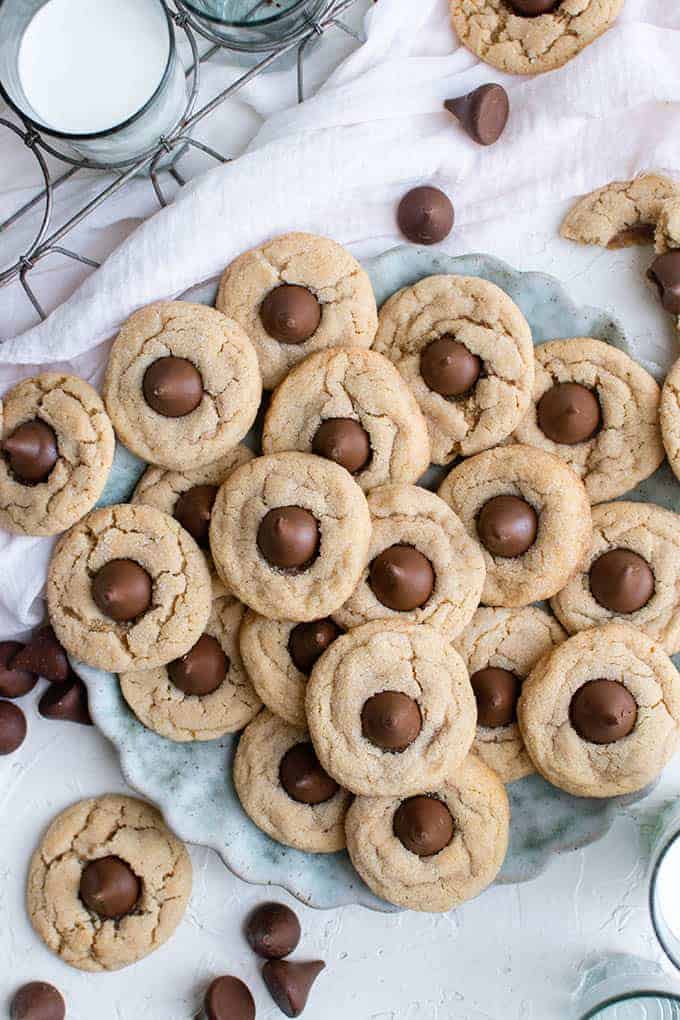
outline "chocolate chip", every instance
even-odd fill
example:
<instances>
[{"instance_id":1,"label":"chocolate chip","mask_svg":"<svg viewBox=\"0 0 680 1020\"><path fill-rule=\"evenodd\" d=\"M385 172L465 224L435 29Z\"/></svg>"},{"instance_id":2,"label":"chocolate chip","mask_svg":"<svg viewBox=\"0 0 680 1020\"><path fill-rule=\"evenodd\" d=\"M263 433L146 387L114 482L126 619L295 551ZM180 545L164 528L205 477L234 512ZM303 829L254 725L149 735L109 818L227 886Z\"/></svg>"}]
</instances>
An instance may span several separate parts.
<instances>
[{"instance_id":1,"label":"chocolate chip","mask_svg":"<svg viewBox=\"0 0 680 1020\"><path fill-rule=\"evenodd\" d=\"M240 979L230 976L224 976L215 979L210 985L205 995L203 1017L207 1020L254 1020L256 1014L254 1001L252 995L247 987Z\"/></svg>"},{"instance_id":2,"label":"chocolate chip","mask_svg":"<svg viewBox=\"0 0 680 1020\"><path fill-rule=\"evenodd\" d=\"M260 318L267 335L285 344L300 344L311 338L318 328L321 320L321 306L315 295L304 286L284 284L269 292L260 306Z\"/></svg>"},{"instance_id":3,"label":"chocolate chip","mask_svg":"<svg viewBox=\"0 0 680 1020\"><path fill-rule=\"evenodd\" d=\"M357 421L347 418L334 418L323 421L312 440L312 453L333 461L343 467L353 475L363 470L371 458L371 447L368 433Z\"/></svg>"},{"instance_id":4,"label":"chocolate chip","mask_svg":"<svg viewBox=\"0 0 680 1020\"><path fill-rule=\"evenodd\" d=\"M536 17L554 11L560 4L562 0L509 0L513 9L518 15L526 17Z\"/></svg>"},{"instance_id":5,"label":"chocolate chip","mask_svg":"<svg viewBox=\"0 0 680 1020\"><path fill-rule=\"evenodd\" d=\"M204 634L188 653L169 664L167 668L170 679L174 686L188 695L199 696L209 695L219 688L226 678L230 662L221 645L214 637Z\"/></svg>"},{"instance_id":6,"label":"chocolate chip","mask_svg":"<svg viewBox=\"0 0 680 1020\"><path fill-rule=\"evenodd\" d=\"M32 690L37 682L37 676L29 671L14 668L13 660L24 647L21 643L12 641L0 642L0 697L7 698L19 698Z\"/></svg>"},{"instance_id":7,"label":"chocolate chip","mask_svg":"<svg viewBox=\"0 0 680 1020\"><path fill-rule=\"evenodd\" d=\"M147 404L161 416L169 418L185 417L194 411L201 403L204 393L203 381L200 373L190 360L171 356L158 359L147 368L143 380L143 393Z\"/></svg>"},{"instance_id":8,"label":"chocolate chip","mask_svg":"<svg viewBox=\"0 0 680 1020\"><path fill-rule=\"evenodd\" d=\"M271 902L260 905L249 916L246 926L246 937L254 952L265 959L280 959L287 956L294 951L300 940L301 930L298 918L290 908L283 904Z\"/></svg>"},{"instance_id":9,"label":"chocolate chip","mask_svg":"<svg viewBox=\"0 0 680 1020\"><path fill-rule=\"evenodd\" d=\"M192 536L202 548L209 548L209 528L212 511L218 491L218 486L206 485L195 486L183 493L176 502L174 510L174 517Z\"/></svg>"},{"instance_id":10,"label":"chocolate chip","mask_svg":"<svg viewBox=\"0 0 680 1020\"><path fill-rule=\"evenodd\" d=\"M470 678L477 703L479 725L492 728L507 726L516 719L516 707L521 688L521 683L518 677L511 672L502 668L488 667L474 672Z\"/></svg>"},{"instance_id":11,"label":"chocolate chip","mask_svg":"<svg viewBox=\"0 0 680 1020\"><path fill-rule=\"evenodd\" d=\"M655 581L653 572L644 558L628 549L616 549L604 553L594 561L590 568L589 579L591 592L596 601L605 608L617 614L630 614L642 608L649 602L655 591Z\"/></svg>"},{"instance_id":12,"label":"chocolate chip","mask_svg":"<svg viewBox=\"0 0 680 1020\"><path fill-rule=\"evenodd\" d=\"M435 575L430 561L418 550L408 545L396 544L383 551L372 561L369 571L369 584L377 599L384 605L392 610L406 612L411 611L424 605L430 597L434 589Z\"/></svg>"},{"instance_id":13,"label":"chocolate chip","mask_svg":"<svg viewBox=\"0 0 680 1020\"><path fill-rule=\"evenodd\" d=\"M487 550L494 556L505 558L513 558L524 554L533 544L536 538L538 527L538 517L533 508L524 500L513 495L502 495L490 499L482 508L476 524L480 540Z\"/></svg>"},{"instance_id":14,"label":"chocolate chip","mask_svg":"<svg viewBox=\"0 0 680 1020\"><path fill-rule=\"evenodd\" d=\"M25 670L53 682L63 682L68 678L70 669L66 653L56 636L53 629L49 624L34 632L26 646L16 654L11 663L12 670Z\"/></svg>"},{"instance_id":15,"label":"chocolate chip","mask_svg":"<svg viewBox=\"0 0 680 1020\"><path fill-rule=\"evenodd\" d=\"M321 620L297 624L291 631L288 644L289 653L294 664L299 671L308 676L316 662L326 650L343 632L329 617Z\"/></svg>"},{"instance_id":16,"label":"chocolate chip","mask_svg":"<svg viewBox=\"0 0 680 1020\"><path fill-rule=\"evenodd\" d=\"M621 682L608 679L596 679L585 684L578 689L572 698L570 706L570 718L572 726L583 740L600 745L612 743L621 740L632 732L637 720L637 703L625 686Z\"/></svg>"},{"instance_id":17,"label":"chocolate chip","mask_svg":"<svg viewBox=\"0 0 680 1020\"><path fill-rule=\"evenodd\" d=\"M648 272L648 277L657 286L664 309L675 315L680 315L680 250L673 250L655 258Z\"/></svg>"},{"instance_id":18,"label":"chocolate chip","mask_svg":"<svg viewBox=\"0 0 680 1020\"><path fill-rule=\"evenodd\" d=\"M454 208L448 196L438 188L430 186L420 186L409 191L400 201L397 217L399 228L407 239L415 243L429 245L440 242L450 233L454 223Z\"/></svg>"},{"instance_id":19,"label":"chocolate chip","mask_svg":"<svg viewBox=\"0 0 680 1020\"><path fill-rule=\"evenodd\" d=\"M486 146L495 143L504 131L509 117L509 98L505 89L500 84L488 83L463 96L446 100L444 104L445 108L457 118L464 129L474 141Z\"/></svg>"},{"instance_id":20,"label":"chocolate chip","mask_svg":"<svg viewBox=\"0 0 680 1020\"><path fill-rule=\"evenodd\" d=\"M319 527L315 518L308 510L294 506L284 506L269 511L262 520L258 530L257 543L261 553L268 562L274 566L285 569L302 569L310 565L317 555L320 541Z\"/></svg>"},{"instance_id":21,"label":"chocolate chip","mask_svg":"<svg viewBox=\"0 0 680 1020\"><path fill-rule=\"evenodd\" d=\"M422 716L417 702L404 693L396 691L383 691L371 697L365 702L361 712L362 732L364 737L374 745L384 750L394 752L403 752L417 739L422 727Z\"/></svg>"},{"instance_id":22,"label":"chocolate chip","mask_svg":"<svg viewBox=\"0 0 680 1020\"><path fill-rule=\"evenodd\" d=\"M17 990L10 1004L10 1020L64 1020L66 1011L65 1002L60 992L53 985L43 982L29 982Z\"/></svg>"},{"instance_id":23,"label":"chocolate chip","mask_svg":"<svg viewBox=\"0 0 680 1020\"><path fill-rule=\"evenodd\" d=\"M330 800L339 790L339 785L324 770L318 760L312 744L307 741L293 746L282 756L279 772L280 782L287 794L296 802L311 805L316 805Z\"/></svg>"},{"instance_id":24,"label":"chocolate chip","mask_svg":"<svg viewBox=\"0 0 680 1020\"><path fill-rule=\"evenodd\" d=\"M128 864L116 856L107 856L88 862L82 872L79 889L80 898L88 909L103 919L118 919L130 913L138 902L141 891L141 882Z\"/></svg>"},{"instance_id":25,"label":"chocolate chip","mask_svg":"<svg viewBox=\"0 0 680 1020\"><path fill-rule=\"evenodd\" d=\"M83 725L93 725L89 712L87 690L83 682L74 677L63 683L53 683L43 694L38 703L38 711L44 718L60 721L68 721Z\"/></svg>"},{"instance_id":26,"label":"chocolate chip","mask_svg":"<svg viewBox=\"0 0 680 1020\"><path fill-rule=\"evenodd\" d=\"M325 963L321 961L305 962L296 962L285 960L270 960L264 965L262 973L266 985L276 1004L286 1017L292 1018L300 1016L306 1006L311 989L318 976L325 967Z\"/></svg>"},{"instance_id":27,"label":"chocolate chip","mask_svg":"<svg viewBox=\"0 0 680 1020\"><path fill-rule=\"evenodd\" d=\"M7 701L0 701L0 756L8 755L16 751L24 741L27 731L27 725L24 713L17 705Z\"/></svg>"},{"instance_id":28,"label":"chocolate chip","mask_svg":"<svg viewBox=\"0 0 680 1020\"><path fill-rule=\"evenodd\" d=\"M424 795L419 795L403 801L395 813L393 823L394 834L407 850L420 857L431 857L440 852L451 843L454 832L454 822L448 807L439 799Z\"/></svg>"},{"instance_id":29,"label":"chocolate chip","mask_svg":"<svg viewBox=\"0 0 680 1020\"><path fill-rule=\"evenodd\" d=\"M152 592L152 582L148 573L137 563L128 559L114 559L102 566L96 574L92 583L92 593L95 604L105 616L118 622L128 622L134 620L148 610L151 604Z\"/></svg>"},{"instance_id":30,"label":"chocolate chip","mask_svg":"<svg viewBox=\"0 0 680 1020\"><path fill-rule=\"evenodd\" d=\"M588 388L576 383L569 382L557 384L547 391L540 399L537 406L537 419L539 427L544 434L554 442L565 445L575 445L590 439L595 435L601 426L602 417L600 405L596 395Z\"/></svg>"},{"instance_id":31,"label":"chocolate chip","mask_svg":"<svg viewBox=\"0 0 680 1020\"><path fill-rule=\"evenodd\" d=\"M39 419L35 419L19 426L3 441L2 448L14 476L20 482L30 485L46 482L59 457L58 447L55 433L47 424Z\"/></svg>"},{"instance_id":32,"label":"chocolate chip","mask_svg":"<svg viewBox=\"0 0 680 1020\"><path fill-rule=\"evenodd\" d=\"M427 386L435 392L445 397L457 397L469 392L475 385L482 371L482 361L463 344L458 342L452 336L445 335L429 344L421 353L420 364L420 373Z\"/></svg>"}]
</instances>

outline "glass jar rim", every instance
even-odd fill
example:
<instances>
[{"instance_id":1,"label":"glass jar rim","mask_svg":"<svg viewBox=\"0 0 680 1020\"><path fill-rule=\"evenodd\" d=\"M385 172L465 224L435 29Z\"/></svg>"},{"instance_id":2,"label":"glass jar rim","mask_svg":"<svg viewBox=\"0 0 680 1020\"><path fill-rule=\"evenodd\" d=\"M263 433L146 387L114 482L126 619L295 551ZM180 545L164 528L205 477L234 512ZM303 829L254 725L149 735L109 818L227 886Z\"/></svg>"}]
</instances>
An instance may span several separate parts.
<instances>
[{"instance_id":1,"label":"glass jar rim","mask_svg":"<svg viewBox=\"0 0 680 1020\"><path fill-rule=\"evenodd\" d=\"M659 872L662 864L670 850L680 839L680 830L676 830L667 840L663 846L657 852L649 879L648 888L648 907L653 930L657 940L665 955L675 968L680 970L680 959L673 953L662 932L657 916L657 911L655 903L655 894Z\"/></svg>"},{"instance_id":2,"label":"glass jar rim","mask_svg":"<svg viewBox=\"0 0 680 1020\"><path fill-rule=\"evenodd\" d=\"M182 0L183 4L191 13L204 19L216 25L232 28L247 29L256 29L271 26L281 19L295 13L310 0L298 0L294 5L267 18L255 21L231 20L225 19L209 14L204 10L198 8L193 0Z\"/></svg>"},{"instance_id":3,"label":"glass jar rim","mask_svg":"<svg viewBox=\"0 0 680 1020\"><path fill-rule=\"evenodd\" d=\"M617 1006L627 1002L642 999L664 999L670 1002L680 1004L680 995L673 992L656 989L651 989L643 988L638 990L610 996L590 1009L580 1017L580 1020L597 1020L599 1014L604 1010L612 1006Z\"/></svg>"}]
</instances>

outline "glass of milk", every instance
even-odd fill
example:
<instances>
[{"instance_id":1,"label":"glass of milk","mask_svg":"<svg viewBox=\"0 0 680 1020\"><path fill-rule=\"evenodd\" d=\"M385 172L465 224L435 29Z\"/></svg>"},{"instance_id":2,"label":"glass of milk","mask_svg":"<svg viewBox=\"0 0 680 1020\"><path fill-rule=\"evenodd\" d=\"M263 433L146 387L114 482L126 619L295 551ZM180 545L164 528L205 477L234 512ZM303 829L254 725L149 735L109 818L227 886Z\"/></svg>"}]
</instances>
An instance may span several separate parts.
<instances>
[{"instance_id":1,"label":"glass of milk","mask_svg":"<svg viewBox=\"0 0 680 1020\"><path fill-rule=\"evenodd\" d=\"M228 46L236 50L255 53L274 49L276 45L290 41L315 17L329 7L331 0L182 0L183 6L201 23Z\"/></svg>"},{"instance_id":2,"label":"glass of milk","mask_svg":"<svg viewBox=\"0 0 680 1020\"><path fill-rule=\"evenodd\" d=\"M119 165L131 162L158 146L159 140L180 122L187 100L186 76L176 50L173 23L162 0L4 0L0 5L0 92L25 122L38 130L56 149L103 165Z\"/></svg>"},{"instance_id":3,"label":"glass of milk","mask_svg":"<svg viewBox=\"0 0 680 1020\"><path fill-rule=\"evenodd\" d=\"M575 1020L680 1020L680 986L667 975L657 963L626 954L615 954L587 961L583 969L581 983L575 998L573 1016Z\"/></svg>"},{"instance_id":4,"label":"glass of milk","mask_svg":"<svg viewBox=\"0 0 680 1020\"><path fill-rule=\"evenodd\" d=\"M680 802L669 807L661 814L654 833L650 866L649 903L652 922L657 937L665 953L676 968L680 969Z\"/></svg>"}]
</instances>

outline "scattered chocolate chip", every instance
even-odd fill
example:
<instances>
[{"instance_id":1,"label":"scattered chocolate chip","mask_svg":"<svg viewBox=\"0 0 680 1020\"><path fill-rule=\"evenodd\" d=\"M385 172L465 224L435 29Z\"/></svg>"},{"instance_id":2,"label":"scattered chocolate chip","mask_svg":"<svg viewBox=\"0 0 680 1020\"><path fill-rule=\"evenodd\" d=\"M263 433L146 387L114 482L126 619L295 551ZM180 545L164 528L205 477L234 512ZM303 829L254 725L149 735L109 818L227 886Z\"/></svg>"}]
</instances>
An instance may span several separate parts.
<instances>
[{"instance_id":1,"label":"scattered chocolate chip","mask_svg":"<svg viewBox=\"0 0 680 1020\"><path fill-rule=\"evenodd\" d=\"M58 447L55 433L47 424L39 419L35 419L17 427L2 443L2 449L8 460L11 471L19 482L31 485L46 482L59 457Z\"/></svg>"},{"instance_id":2,"label":"scattered chocolate chip","mask_svg":"<svg viewBox=\"0 0 680 1020\"><path fill-rule=\"evenodd\" d=\"M513 9L518 15L526 17L536 17L554 11L560 4L562 0L509 0Z\"/></svg>"},{"instance_id":3,"label":"scattered chocolate chip","mask_svg":"<svg viewBox=\"0 0 680 1020\"><path fill-rule=\"evenodd\" d=\"M188 695L199 696L206 696L218 689L225 680L231 662L224 652L220 643L212 636L205 633L187 654L169 664L167 668L170 679L174 686Z\"/></svg>"},{"instance_id":4,"label":"scattered chocolate chip","mask_svg":"<svg viewBox=\"0 0 680 1020\"><path fill-rule=\"evenodd\" d=\"M431 563L420 551L408 545L396 544L386 549L371 561L369 572L369 584L377 599L385 606L396 611L409 612L424 605L430 597L434 589L435 581L435 574Z\"/></svg>"},{"instance_id":5,"label":"scattered chocolate chip","mask_svg":"<svg viewBox=\"0 0 680 1020\"><path fill-rule=\"evenodd\" d=\"M256 1012L254 1000L248 988L240 979L230 976L224 976L215 979L210 985L206 993L204 1001L204 1011L201 1019L210 1020L254 1020Z\"/></svg>"},{"instance_id":6,"label":"scattered chocolate chip","mask_svg":"<svg viewBox=\"0 0 680 1020\"><path fill-rule=\"evenodd\" d=\"M470 351L467 347L450 336L444 335L423 349L420 360L420 373L427 386L435 392L445 397L457 397L468 393L475 385L482 371L482 360Z\"/></svg>"},{"instance_id":7,"label":"scattered chocolate chip","mask_svg":"<svg viewBox=\"0 0 680 1020\"><path fill-rule=\"evenodd\" d=\"M10 1020L64 1020L66 1012L65 1002L60 992L53 985L43 982L29 982L17 990L10 1004Z\"/></svg>"},{"instance_id":8,"label":"scattered chocolate chip","mask_svg":"<svg viewBox=\"0 0 680 1020\"><path fill-rule=\"evenodd\" d=\"M447 195L438 188L430 186L420 186L411 190L402 198L398 208L397 216L399 228L406 238L415 243L430 245L440 242L448 236L453 226L455 217L453 205Z\"/></svg>"},{"instance_id":9,"label":"scattered chocolate chip","mask_svg":"<svg viewBox=\"0 0 680 1020\"><path fill-rule=\"evenodd\" d=\"M27 731L27 725L24 713L17 705L7 701L0 701L0 756L8 755L16 751L24 741Z\"/></svg>"},{"instance_id":10,"label":"scattered chocolate chip","mask_svg":"<svg viewBox=\"0 0 680 1020\"><path fill-rule=\"evenodd\" d=\"M648 272L648 277L657 286L664 309L674 315L680 315L680 250L673 250L662 255L656 257Z\"/></svg>"},{"instance_id":11,"label":"scattered chocolate chip","mask_svg":"<svg viewBox=\"0 0 680 1020\"><path fill-rule=\"evenodd\" d=\"M287 956L294 951L300 941L301 931L299 920L294 912L284 904L270 902L258 906L250 915L246 924L246 937L253 951L265 959L280 959Z\"/></svg>"},{"instance_id":12,"label":"scattered chocolate chip","mask_svg":"<svg viewBox=\"0 0 680 1020\"><path fill-rule=\"evenodd\" d=\"M195 486L183 493L176 502L174 510L174 517L192 536L202 548L209 548L209 528L212 511L219 487L205 484Z\"/></svg>"},{"instance_id":13,"label":"scattered chocolate chip","mask_svg":"<svg viewBox=\"0 0 680 1020\"><path fill-rule=\"evenodd\" d=\"M540 399L537 406L537 419L539 427L544 434L554 442L565 445L575 445L590 439L595 435L601 426L602 417L600 405L597 396L588 388L576 383L567 382L557 384L547 391Z\"/></svg>"},{"instance_id":14,"label":"scattered chocolate chip","mask_svg":"<svg viewBox=\"0 0 680 1020\"><path fill-rule=\"evenodd\" d=\"M649 602L655 591L655 581L653 572L645 559L631 550L619 548L606 552L596 559L590 567L589 578L591 592L596 601L605 608L617 614L630 614L642 608Z\"/></svg>"},{"instance_id":15,"label":"scattered chocolate chip","mask_svg":"<svg viewBox=\"0 0 680 1020\"><path fill-rule=\"evenodd\" d=\"M270 960L264 965L262 973L266 985L274 1001L285 1016L292 1018L300 1016L306 1006L311 989L318 976L325 967L325 963L321 961L305 962L296 962L285 960Z\"/></svg>"},{"instance_id":16,"label":"scattered chocolate chip","mask_svg":"<svg viewBox=\"0 0 680 1020\"><path fill-rule=\"evenodd\" d=\"M534 509L524 500L513 495L502 495L493 498L484 504L478 517L477 528L480 540L486 549L494 556L506 558L513 558L524 554L533 544L536 538L538 527L538 517Z\"/></svg>"},{"instance_id":17,"label":"scattered chocolate chip","mask_svg":"<svg viewBox=\"0 0 680 1020\"><path fill-rule=\"evenodd\" d=\"M96 574L92 583L92 593L95 604L105 616L118 622L129 622L143 614L151 606L152 590L152 582L148 573L137 562L127 559L114 559L102 566Z\"/></svg>"},{"instance_id":18,"label":"scattered chocolate chip","mask_svg":"<svg viewBox=\"0 0 680 1020\"><path fill-rule=\"evenodd\" d=\"M398 752L404 751L417 739L422 727L422 716L417 702L406 694L396 691L384 691L370 697L364 704L361 715L363 736L376 746L387 751Z\"/></svg>"},{"instance_id":19,"label":"scattered chocolate chip","mask_svg":"<svg viewBox=\"0 0 680 1020\"><path fill-rule=\"evenodd\" d=\"M347 418L332 418L322 422L312 441L312 453L333 461L343 467L352 474L356 474L365 468L371 457L371 446L368 434L358 421Z\"/></svg>"},{"instance_id":20,"label":"scattered chocolate chip","mask_svg":"<svg viewBox=\"0 0 680 1020\"><path fill-rule=\"evenodd\" d=\"M511 672L502 668L488 667L473 673L470 679L477 703L479 725L492 728L507 726L516 719L516 707L521 689L521 683L518 677Z\"/></svg>"},{"instance_id":21,"label":"scattered chocolate chip","mask_svg":"<svg viewBox=\"0 0 680 1020\"><path fill-rule=\"evenodd\" d=\"M147 404L161 416L169 418L185 417L194 411L201 403L204 393L203 381L200 373L190 360L171 356L158 359L147 368L143 380L143 393Z\"/></svg>"},{"instance_id":22,"label":"scattered chocolate chip","mask_svg":"<svg viewBox=\"0 0 680 1020\"><path fill-rule=\"evenodd\" d=\"M626 687L621 682L607 679L596 679L585 684L578 689L572 698L570 708L570 718L572 726L583 740L600 745L616 742L630 734L636 725L637 717L637 703Z\"/></svg>"},{"instance_id":23,"label":"scattered chocolate chip","mask_svg":"<svg viewBox=\"0 0 680 1020\"><path fill-rule=\"evenodd\" d=\"M87 690L83 682L74 677L63 683L52 683L43 694L38 703L38 711L44 718L60 721L67 721L89 726L93 725L89 712Z\"/></svg>"},{"instance_id":24,"label":"scattered chocolate chip","mask_svg":"<svg viewBox=\"0 0 680 1020\"><path fill-rule=\"evenodd\" d=\"M339 789L338 785L324 770L318 760L312 744L307 741L290 747L281 759L279 773L281 784L288 795L297 802L312 805L323 803L331 799Z\"/></svg>"},{"instance_id":25,"label":"scattered chocolate chip","mask_svg":"<svg viewBox=\"0 0 680 1020\"><path fill-rule=\"evenodd\" d=\"M321 620L297 624L291 631L288 644L289 653L294 664L300 672L308 676L316 662L326 650L343 632L329 617Z\"/></svg>"},{"instance_id":26,"label":"scattered chocolate chip","mask_svg":"<svg viewBox=\"0 0 680 1020\"><path fill-rule=\"evenodd\" d=\"M70 669L66 653L56 636L53 629L49 624L35 631L26 645L12 660L11 664L12 670L24 670L44 678L51 682L63 682L68 678Z\"/></svg>"},{"instance_id":27,"label":"scattered chocolate chip","mask_svg":"<svg viewBox=\"0 0 680 1020\"><path fill-rule=\"evenodd\" d=\"M431 857L440 852L451 843L454 832L454 822L448 807L439 799L424 795L419 795L403 801L395 813L393 823L394 834L407 850L420 857Z\"/></svg>"},{"instance_id":28,"label":"scattered chocolate chip","mask_svg":"<svg viewBox=\"0 0 680 1020\"><path fill-rule=\"evenodd\" d=\"M275 288L267 294L260 307L260 318L266 332L273 338L285 344L300 344L311 338L318 328L321 320L322 308L316 296L303 286L284 284Z\"/></svg>"},{"instance_id":29,"label":"scattered chocolate chip","mask_svg":"<svg viewBox=\"0 0 680 1020\"><path fill-rule=\"evenodd\" d=\"M82 872L79 889L80 898L88 909L103 919L118 919L130 913L138 902L141 891L141 882L128 864L116 856L106 856L87 863Z\"/></svg>"},{"instance_id":30,"label":"scattered chocolate chip","mask_svg":"<svg viewBox=\"0 0 680 1020\"><path fill-rule=\"evenodd\" d=\"M509 98L505 89L499 84L487 83L466 95L446 100L444 104L445 108L456 117L464 129L474 141L486 146L495 143L504 131L509 117Z\"/></svg>"},{"instance_id":31,"label":"scattered chocolate chip","mask_svg":"<svg viewBox=\"0 0 680 1020\"><path fill-rule=\"evenodd\" d=\"M294 506L284 506L269 511L262 520L258 530L257 543L261 553L271 565L284 569L302 569L310 565L317 554L320 541L318 522L308 510Z\"/></svg>"},{"instance_id":32,"label":"scattered chocolate chip","mask_svg":"<svg viewBox=\"0 0 680 1020\"><path fill-rule=\"evenodd\" d=\"M37 683L37 676L31 672L26 670L16 669L13 664L13 660L24 647L21 643L12 641L0 642L0 697L13 699L21 697L31 691Z\"/></svg>"}]
</instances>

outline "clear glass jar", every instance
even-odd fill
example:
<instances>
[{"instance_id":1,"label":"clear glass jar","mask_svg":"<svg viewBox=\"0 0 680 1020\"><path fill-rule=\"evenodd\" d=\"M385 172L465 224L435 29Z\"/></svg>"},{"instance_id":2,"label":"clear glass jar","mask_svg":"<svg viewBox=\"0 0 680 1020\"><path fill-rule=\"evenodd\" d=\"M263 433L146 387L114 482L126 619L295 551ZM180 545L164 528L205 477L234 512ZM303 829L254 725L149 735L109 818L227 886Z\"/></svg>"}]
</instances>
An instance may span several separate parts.
<instances>
[{"instance_id":1,"label":"clear glass jar","mask_svg":"<svg viewBox=\"0 0 680 1020\"><path fill-rule=\"evenodd\" d=\"M329 0L182 0L184 7L207 29L233 49L245 52L265 52L294 39L308 23L329 7Z\"/></svg>"}]
</instances>

